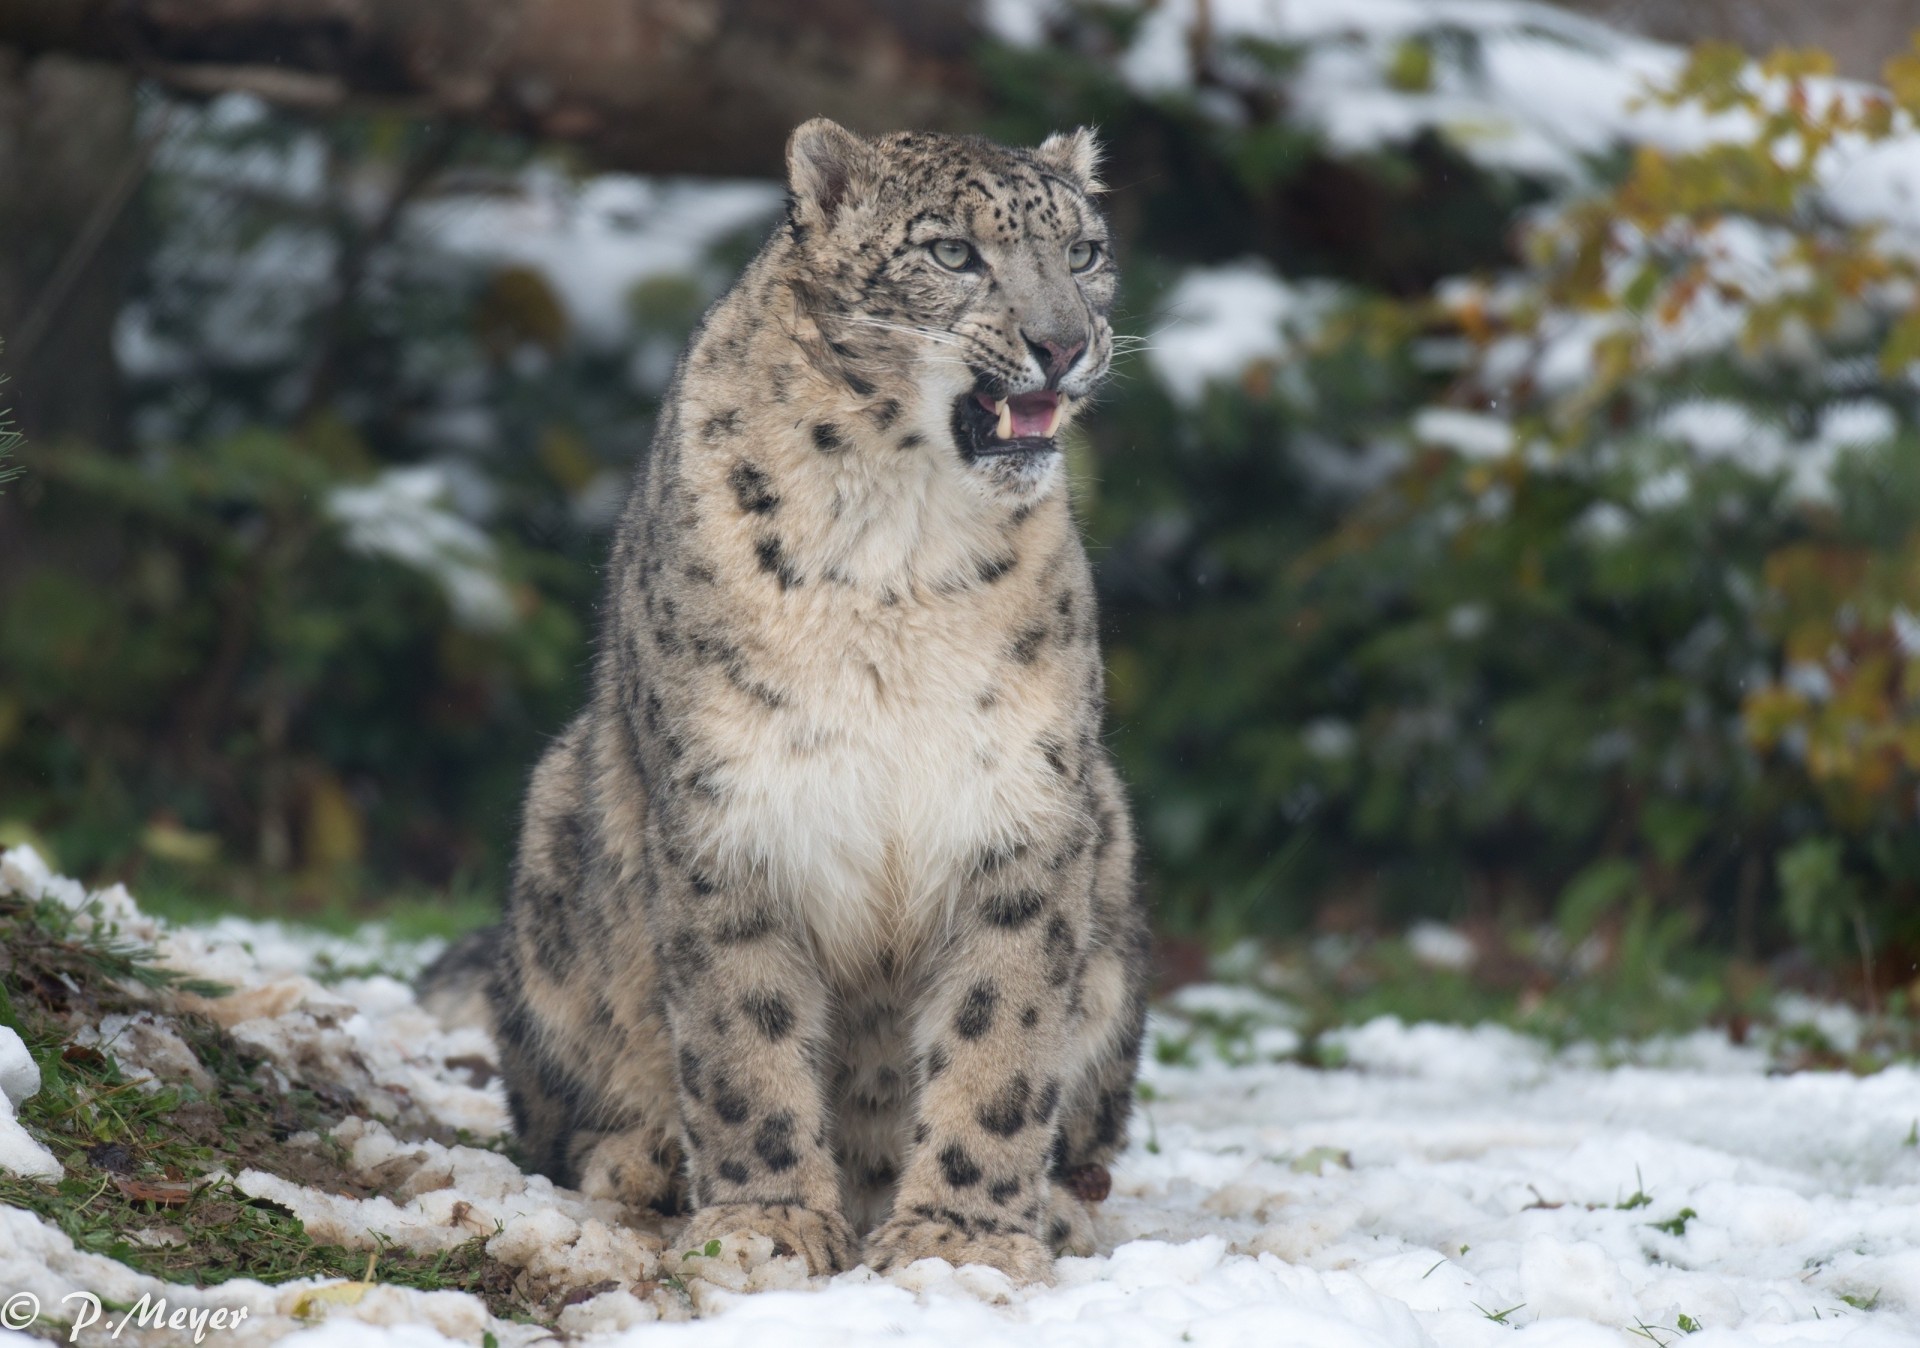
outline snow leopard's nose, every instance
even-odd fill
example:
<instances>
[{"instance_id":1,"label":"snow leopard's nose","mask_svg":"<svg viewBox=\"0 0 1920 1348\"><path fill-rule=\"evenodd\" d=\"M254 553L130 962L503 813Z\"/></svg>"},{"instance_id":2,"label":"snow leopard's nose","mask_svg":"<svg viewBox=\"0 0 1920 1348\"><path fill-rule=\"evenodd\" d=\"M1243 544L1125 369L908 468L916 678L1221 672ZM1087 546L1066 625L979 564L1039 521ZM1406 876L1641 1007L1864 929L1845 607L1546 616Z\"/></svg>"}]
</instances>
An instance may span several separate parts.
<instances>
[{"instance_id":1,"label":"snow leopard's nose","mask_svg":"<svg viewBox=\"0 0 1920 1348\"><path fill-rule=\"evenodd\" d=\"M1087 346L1085 338L1068 344L1052 340L1038 340L1022 332L1023 339L1047 377L1049 387L1057 385Z\"/></svg>"}]
</instances>

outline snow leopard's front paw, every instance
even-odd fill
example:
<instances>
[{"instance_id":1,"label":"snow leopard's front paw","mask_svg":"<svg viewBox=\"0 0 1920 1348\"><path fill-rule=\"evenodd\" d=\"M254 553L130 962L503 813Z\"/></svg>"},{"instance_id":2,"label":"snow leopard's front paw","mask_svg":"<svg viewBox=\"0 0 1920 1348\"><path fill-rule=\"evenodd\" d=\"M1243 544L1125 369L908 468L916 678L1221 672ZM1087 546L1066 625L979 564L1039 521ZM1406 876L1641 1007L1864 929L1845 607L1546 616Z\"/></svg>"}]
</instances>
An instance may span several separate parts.
<instances>
[{"instance_id":1,"label":"snow leopard's front paw","mask_svg":"<svg viewBox=\"0 0 1920 1348\"><path fill-rule=\"evenodd\" d=\"M637 1131L603 1138L590 1148L578 1166L577 1188L588 1197L614 1200L637 1213L652 1212L670 1215L685 1211L685 1183L677 1145L658 1132Z\"/></svg>"},{"instance_id":2,"label":"snow leopard's front paw","mask_svg":"<svg viewBox=\"0 0 1920 1348\"><path fill-rule=\"evenodd\" d=\"M1083 1257L1092 1255L1096 1249L1095 1234L1090 1207L1068 1187L1059 1183L1050 1183L1049 1188L1049 1204L1046 1220L1047 1242L1056 1254Z\"/></svg>"},{"instance_id":3,"label":"snow leopard's front paw","mask_svg":"<svg viewBox=\"0 0 1920 1348\"><path fill-rule=\"evenodd\" d=\"M843 1271L853 1265L858 1244L845 1218L838 1211L826 1211L789 1204L738 1204L711 1205L697 1210L682 1237L682 1244L696 1250L711 1240L739 1233L764 1235L773 1241L776 1255L801 1254L806 1260L811 1274L821 1276Z\"/></svg>"},{"instance_id":4,"label":"snow leopard's front paw","mask_svg":"<svg viewBox=\"0 0 1920 1348\"><path fill-rule=\"evenodd\" d=\"M993 1231L968 1230L966 1225L915 1215L895 1216L868 1237L863 1258L869 1267L880 1273L901 1269L921 1258L940 1258L954 1265L983 1264L1000 1270L1017 1284L1053 1283L1053 1258L1045 1245L1028 1232L1001 1229Z\"/></svg>"}]
</instances>

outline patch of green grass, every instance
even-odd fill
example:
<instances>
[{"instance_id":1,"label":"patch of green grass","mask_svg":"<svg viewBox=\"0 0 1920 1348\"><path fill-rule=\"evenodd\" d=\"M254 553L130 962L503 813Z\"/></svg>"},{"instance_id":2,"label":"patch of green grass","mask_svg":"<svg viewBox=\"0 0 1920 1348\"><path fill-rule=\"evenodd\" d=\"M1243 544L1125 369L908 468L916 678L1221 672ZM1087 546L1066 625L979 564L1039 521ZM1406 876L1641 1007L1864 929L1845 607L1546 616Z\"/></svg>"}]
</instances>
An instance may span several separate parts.
<instances>
[{"instance_id":1,"label":"patch of green grass","mask_svg":"<svg viewBox=\"0 0 1920 1348\"><path fill-rule=\"evenodd\" d=\"M1636 1166L1636 1190L1632 1195L1614 1205L1616 1210L1631 1211L1650 1206L1653 1200L1651 1195L1644 1188L1644 1183L1640 1170Z\"/></svg>"},{"instance_id":2,"label":"patch of green grass","mask_svg":"<svg viewBox=\"0 0 1920 1348\"><path fill-rule=\"evenodd\" d=\"M1329 1070L1345 1065L1335 1030L1385 1015L1410 1023L1501 1024L1560 1048L1578 1043L1593 1045L1602 1064L1633 1059L1642 1044L1710 1027L1764 1048L1779 1071L1842 1070L1865 1075L1897 1062L1920 1062L1920 1008L1905 989L1894 990L1864 1010L1860 1042L1842 1052L1814 1024L1786 1022L1779 1008L1777 984L1766 969L1684 943L1672 928L1628 914L1572 939L1559 929L1473 929L1474 959L1466 968L1433 967L1403 935L1349 935L1258 947L1242 942L1215 961L1211 975L1219 981L1249 985L1275 998L1271 1011L1170 1008L1153 1042L1153 1055L1162 1065L1186 1066L1208 1053L1229 1064L1276 1059ZM1297 1030L1299 1044L1288 1052L1259 1051L1254 1035L1273 1024ZM1920 1148L1920 1122L1915 1122L1910 1144Z\"/></svg>"},{"instance_id":3,"label":"patch of green grass","mask_svg":"<svg viewBox=\"0 0 1920 1348\"><path fill-rule=\"evenodd\" d=\"M499 895L481 886L455 883L443 891L407 888L371 895L347 883L325 885L317 892L293 879L277 885L254 887L237 903L230 888L209 886L203 873L183 867L152 863L142 869L136 890L142 911L176 924L204 924L238 912L252 919L279 920L338 935L354 934L370 922L381 922L392 940L451 939L499 918Z\"/></svg>"},{"instance_id":4,"label":"patch of green grass","mask_svg":"<svg viewBox=\"0 0 1920 1348\"><path fill-rule=\"evenodd\" d=\"M1677 1237L1684 1236L1688 1223L1699 1215L1692 1207L1684 1207L1675 1216L1664 1221L1647 1223L1652 1228Z\"/></svg>"},{"instance_id":5,"label":"patch of green grass","mask_svg":"<svg viewBox=\"0 0 1920 1348\"><path fill-rule=\"evenodd\" d=\"M75 1032L117 1011L164 1010L154 993L217 996L225 990L158 966L151 951L109 930L89 929L59 904L0 897L0 1022L17 1031L41 1070L42 1088L19 1109L20 1122L61 1161L65 1175L51 1184L0 1173L0 1203L30 1211L64 1231L80 1249L109 1257L156 1278L205 1286L242 1276L274 1283L309 1276L362 1278L370 1264L367 1253L315 1242L295 1215L275 1204L250 1197L214 1173L252 1168L361 1198L376 1191L356 1180L326 1132L358 1103L328 1084L284 1079L211 1020L190 1012L165 1010L163 1018L205 1068L207 1085L134 1079L105 1047L80 1044ZM373 1262L380 1281L401 1287L474 1291L499 1315L526 1317L529 1309L515 1298L512 1271L486 1255L484 1235L432 1256L383 1247Z\"/></svg>"},{"instance_id":6,"label":"patch of green grass","mask_svg":"<svg viewBox=\"0 0 1920 1348\"><path fill-rule=\"evenodd\" d=\"M360 1279L368 1274L368 1254L313 1241L298 1218L275 1204L249 1197L224 1179L192 1186L185 1201L154 1201L127 1195L112 1175L71 1173L51 1186L0 1174L0 1203L34 1212L67 1234L79 1249L101 1254L162 1280L208 1286L243 1277L271 1283L310 1277ZM373 1262L373 1276L387 1284L424 1290L462 1289L483 1297L497 1316L525 1315L512 1293L512 1272L486 1254L487 1236L478 1236L451 1250L429 1255L385 1247Z\"/></svg>"}]
</instances>

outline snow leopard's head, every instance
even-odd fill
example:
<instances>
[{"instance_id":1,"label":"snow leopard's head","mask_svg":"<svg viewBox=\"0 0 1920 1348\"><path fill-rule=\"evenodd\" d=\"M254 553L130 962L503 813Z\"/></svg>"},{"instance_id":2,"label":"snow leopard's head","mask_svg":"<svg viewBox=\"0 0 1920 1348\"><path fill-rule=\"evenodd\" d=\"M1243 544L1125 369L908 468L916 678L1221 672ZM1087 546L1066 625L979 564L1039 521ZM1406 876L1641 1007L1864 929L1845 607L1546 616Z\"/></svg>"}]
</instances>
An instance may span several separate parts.
<instances>
[{"instance_id":1,"label":"snow leopard's head","mask_svg":"<svg viewBox=\"0 0 1920 1348\"><path fill-rule=\"evenodd\" d=\"M926 399L947 407L953 446L966 464L1011 487L1051 476L1059 431L1108 372L1114 345L1109 317L1117 286L1106 223L1096 208L1098 146L1086 128L1051 136L1035 150L1007 147L977 138L914 132L863 138L824 118L800 126L789 141L790 229L805 274L797 289L849 379L879 385L906 375Z\"/></svg>"}]
</instances>

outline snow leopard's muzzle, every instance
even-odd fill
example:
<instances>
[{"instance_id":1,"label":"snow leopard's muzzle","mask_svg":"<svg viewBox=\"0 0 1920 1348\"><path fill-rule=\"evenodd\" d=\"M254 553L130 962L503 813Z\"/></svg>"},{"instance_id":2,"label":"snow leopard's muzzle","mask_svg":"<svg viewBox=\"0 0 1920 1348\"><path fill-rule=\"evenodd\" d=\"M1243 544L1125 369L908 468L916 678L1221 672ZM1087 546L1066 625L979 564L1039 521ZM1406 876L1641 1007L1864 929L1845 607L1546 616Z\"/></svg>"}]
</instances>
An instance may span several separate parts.
<instances>
[{"instance_id":1,"label":"snow leopard's muzzle","mask_svg":"<svg viewBox=\"0 0 1920 1348\"><path fill-rule=\"evenodd\" d=\"M1016 456L1036 456L1058 452L1058 434L1107 370L1110 334L1103 321L1095 332L1064 330L1039 339L1023 331L1028 368L1014 377L970 362L976 382L955 401L952 421L956 446L969 461Z\"/></svg>"}]
</instances>

